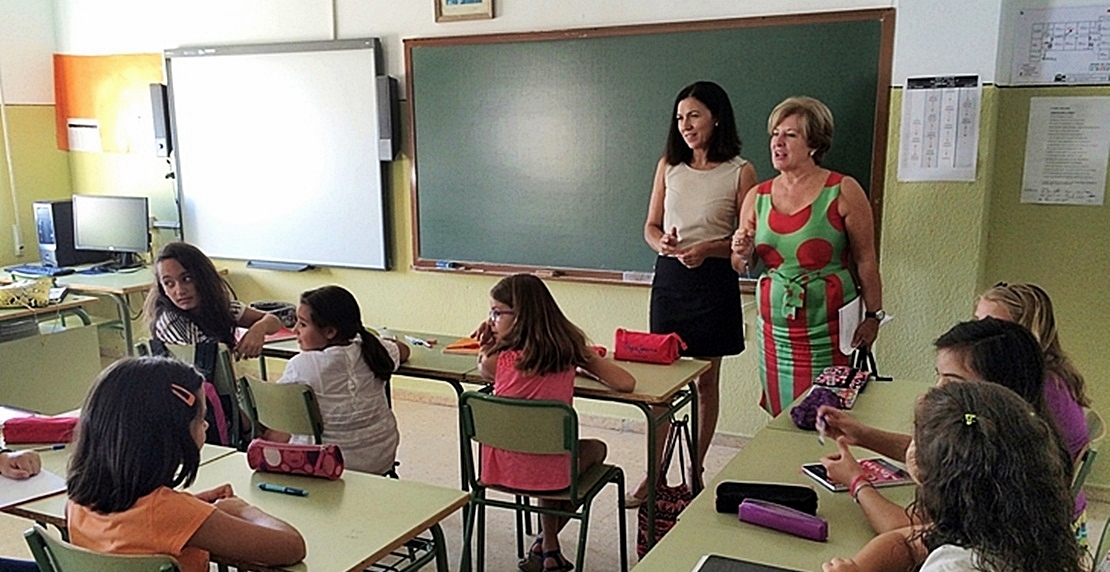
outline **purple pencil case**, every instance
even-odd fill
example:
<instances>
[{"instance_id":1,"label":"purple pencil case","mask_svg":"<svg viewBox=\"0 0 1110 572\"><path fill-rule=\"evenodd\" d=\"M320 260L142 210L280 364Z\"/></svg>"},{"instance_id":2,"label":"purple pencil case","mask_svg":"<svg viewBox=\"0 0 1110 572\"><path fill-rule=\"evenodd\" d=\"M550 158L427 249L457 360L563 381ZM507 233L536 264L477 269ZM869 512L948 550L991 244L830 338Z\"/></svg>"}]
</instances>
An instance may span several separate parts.
<instances>
[{"instance_id":1,"label":"purple pencil case","mask_svg":"<svg viewBox=\"0 0 1110 572\"><path fill-rule=\"evenodd\" d=\"M739 506L739 520L788 533L800 537L822 542L828 541L828 522L822 518L774 503L751 498L747 498Z\"/></svg>"}]
</instances>

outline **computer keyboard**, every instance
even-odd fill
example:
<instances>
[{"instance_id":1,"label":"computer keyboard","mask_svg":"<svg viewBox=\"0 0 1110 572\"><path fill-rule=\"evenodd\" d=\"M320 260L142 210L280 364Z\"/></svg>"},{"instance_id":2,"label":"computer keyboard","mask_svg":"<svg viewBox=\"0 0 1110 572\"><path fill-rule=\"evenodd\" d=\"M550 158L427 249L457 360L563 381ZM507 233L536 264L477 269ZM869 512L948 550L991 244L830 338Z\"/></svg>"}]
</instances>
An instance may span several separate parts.
<instances>
[{"instance_id":1,"label":"computer keyboard","mask_svg":"<svg viewBox=\"0 0 1110 572\"><path fill-rule=\"evenodd\" d=\"M74 273L74 269L66 267L48 267L40 265L26 264L7 267L4 269L8 272L14 274L36 276L61 276Z\"/></svg>"}]
</instances>

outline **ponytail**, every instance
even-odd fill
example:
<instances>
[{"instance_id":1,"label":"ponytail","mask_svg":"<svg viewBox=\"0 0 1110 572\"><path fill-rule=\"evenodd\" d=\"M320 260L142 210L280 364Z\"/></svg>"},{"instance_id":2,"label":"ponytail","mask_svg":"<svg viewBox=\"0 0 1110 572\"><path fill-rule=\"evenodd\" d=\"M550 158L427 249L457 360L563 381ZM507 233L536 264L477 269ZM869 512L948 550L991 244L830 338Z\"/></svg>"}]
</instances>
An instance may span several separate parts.
<instances>
[{"instance_id":1,"label":"ponytail","mask_svg":"<svg viewBox=\"0 0 1110 572\"><path fill-rule=\"evenodd\" d=\"M362 358L376 377L380 378L384 383L389 381L394 369L393 359L381 341L364 327L360 325L358 329L360 340Z\"/></svg>"}]
</instances>

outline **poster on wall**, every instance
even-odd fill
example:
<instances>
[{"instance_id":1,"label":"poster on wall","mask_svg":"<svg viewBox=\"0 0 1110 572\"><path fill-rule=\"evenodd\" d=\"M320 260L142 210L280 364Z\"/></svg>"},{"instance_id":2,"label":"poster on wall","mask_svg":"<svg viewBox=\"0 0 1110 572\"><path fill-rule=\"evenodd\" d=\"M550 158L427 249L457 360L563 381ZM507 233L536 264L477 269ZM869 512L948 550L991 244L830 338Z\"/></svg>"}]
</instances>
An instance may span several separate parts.
<instances>
[{"instance_id":1,"label":"poster on wall","mask_svg":"<svg viewBox=\"0 0 1110 572\"><path fill-rule=\"evenodd\" d=\"M1039 97L1031 98L1025 156L1021 203L1028 203L1100 206L1104 203L1108 156L1110 152L1110 97Z\"/></svg>"},{"instance_id":2,"label":"poster on wall","mask_svg":"<svg viewBox=\"0 0 1110 572\"><path fill-rule=\"evenodd\" d=\"M1018 11L1014 27L1014 49L1010 80L1015 84L1110 84L1110 4L1081 7L1028 9Z\"/></svg>"},{"instance_id":3,"label":"poster on wall","mask_svg":"<svg viewBox=\"0 0 1110 572\"><path fill-rule=\"evenodd\" d=\"M975 181L981 96L981 87L977 75L908 78L903 95L898 176L898 181Z\"/></svg>"}]
</instances>

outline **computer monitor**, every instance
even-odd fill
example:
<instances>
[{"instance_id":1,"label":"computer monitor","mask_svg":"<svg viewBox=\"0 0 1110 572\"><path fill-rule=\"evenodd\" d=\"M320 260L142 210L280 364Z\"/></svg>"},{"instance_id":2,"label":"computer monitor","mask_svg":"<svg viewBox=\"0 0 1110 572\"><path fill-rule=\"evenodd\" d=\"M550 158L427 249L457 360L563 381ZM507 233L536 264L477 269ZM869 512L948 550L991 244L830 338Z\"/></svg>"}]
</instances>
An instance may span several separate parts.
<instances>
[{"instance_id":1,"label":"computer monitor","mask_svg":"<svg viewBox=\"0 0 1110 572\"><path fill-rule=\"evenodd\" d=\"M110 251L116 259L112 266L119 268L130 268L142 266L142 258L136 255L149 252L150 244L148 199L144 197L133 197L86 195L73 195L74 246L79 249Z\"/></svg>"}]
</instances>

